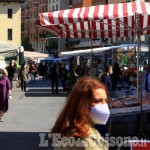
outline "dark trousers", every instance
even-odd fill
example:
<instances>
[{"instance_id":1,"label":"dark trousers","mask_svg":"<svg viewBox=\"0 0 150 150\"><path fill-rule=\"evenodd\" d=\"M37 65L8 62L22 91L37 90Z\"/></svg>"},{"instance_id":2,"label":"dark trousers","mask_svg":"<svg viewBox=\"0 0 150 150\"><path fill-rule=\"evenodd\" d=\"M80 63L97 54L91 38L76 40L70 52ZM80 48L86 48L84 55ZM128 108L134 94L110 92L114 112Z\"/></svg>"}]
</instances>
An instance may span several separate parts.
<instances>
[{"instance_id":1,"label":"dark trousers","mask_svg":"<svg viewBox=\"0 0 150 150\"><path fill-rule=\"evenodd\" d=\"M22 80L21 81L21 89L25 91L26 91L26 81Z\"/></svg>"},{"instance_id":2,"label":"dark trousers","mask_svg":"<svg viewBox=\"0 0 150 150\"><path fill-rule=\"evenodd\" d=\"M52 93L54 93L54 83L56 86L56 93L58 93L58 79L51 79L51 81Z\"/></svg>"},{"instance_id":3,"label":"dark trousers","mask_svg":"<svg viewBox=\"0 0 150 150\"><path fill-rule=\"evenodd\" d=\"M47 80L46 76L46 72L42 72L43 80Z\"/></svg>"},{"instance_id":4,"label":"dark trousers","mask_svg":"<svg viewBox=\"0 0 150 150\"><path fill-rule=\"evenodd\" d=\"M66 79L62 79L62 83L63 91L67 90L66 89Z\"/></svg>"},{"instance_id":5,"label":"dark trousers","mask_svg":"<svg viewBox=\"0 0 150 150\"><path fill-rule=\"evenodd\" d=\"M11 85L11 90L13 87L13 77L8 77Z\"/></svg>"}]
</instances>

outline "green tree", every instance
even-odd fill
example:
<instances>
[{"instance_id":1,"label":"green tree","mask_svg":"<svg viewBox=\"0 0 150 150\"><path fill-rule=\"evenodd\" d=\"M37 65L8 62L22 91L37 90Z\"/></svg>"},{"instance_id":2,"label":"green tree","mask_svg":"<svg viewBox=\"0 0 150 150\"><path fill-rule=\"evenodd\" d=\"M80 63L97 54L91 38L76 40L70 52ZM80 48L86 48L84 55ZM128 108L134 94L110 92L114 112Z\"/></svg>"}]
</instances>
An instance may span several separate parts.
<instances>
[{"instance_id":1,"label":"green tree","mask_svg":"<svg viewBox=\"0 0 150 150\"><path fill-rule=\"evenodd\" d=\"M29 38L24 38L22 41L22 46L23 46L25 51L34 51L34 48L33 50L32 46L29 41Z\"/></svg>"},{"instance_id":2,"label":"green tree","mask_svg":"<svg viewBox=\"0 0 150 150\"><path fill-rule=\"evenodd\" d=\"M55 37L56 37L56 35L50 32L44 31L43 30L41 34L39 34L40 38Z\"/></svg>"},{"instance_id":3,"label":"green tree","mask_svg":"<svg viewBox=\"0 0 150 150\"><path fill-rule=\"evenodd\" d=\"M48 46L45 47L49 54L51 53L51 51L59 49L58 48L58 39L49 39Z\"/></svg>"}]
</instances>

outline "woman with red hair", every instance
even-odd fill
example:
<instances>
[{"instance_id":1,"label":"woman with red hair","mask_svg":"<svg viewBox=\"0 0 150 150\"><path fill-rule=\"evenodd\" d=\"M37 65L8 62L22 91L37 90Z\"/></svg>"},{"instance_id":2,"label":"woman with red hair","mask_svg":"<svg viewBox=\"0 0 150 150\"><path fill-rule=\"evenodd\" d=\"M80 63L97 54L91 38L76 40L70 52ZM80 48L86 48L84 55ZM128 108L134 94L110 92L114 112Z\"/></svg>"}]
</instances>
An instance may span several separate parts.
<instances>
[{"instance_id":1,"label":"woman with red hair","mask_svg":"<svg viewBox=\"0 0 150 150\"><path fill-rule=\"evenodd\" d=\"M96 129L94 129L94 124L106 124L110 114L109 109L107 103L107 95L105 86L98 81L97 79L90 77L83 77L78 80L70 93L64 108L57 119L52 129L52 147L56 150L107 150L108 148L108 144L102 137Z\"/></svg>"}]
</instances>

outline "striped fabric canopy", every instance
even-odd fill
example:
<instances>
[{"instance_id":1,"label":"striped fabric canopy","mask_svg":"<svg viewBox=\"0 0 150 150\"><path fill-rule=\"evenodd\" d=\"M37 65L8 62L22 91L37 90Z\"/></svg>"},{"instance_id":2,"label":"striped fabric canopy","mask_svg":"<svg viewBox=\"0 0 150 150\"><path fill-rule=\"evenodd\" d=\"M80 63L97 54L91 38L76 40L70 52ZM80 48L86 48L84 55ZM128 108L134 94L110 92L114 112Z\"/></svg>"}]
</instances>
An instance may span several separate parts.
<instances>
[{"instance_id":1,"label":"striped fabric canopy","mask_svg":"<svg viewBox=\"0 0 150 150\"><path fill-rule=\"evenodd\" d=\"M131 36L136 35L137 31L140 31L141 34L149 34L150 32L149 25L150 27L150 3L146 3L137 1L136 2L124 3L114 4L102 5L87 7L86 7L64 10L57 11L44 13L40 13L40 25L46 29L47 29L54 33L58 36L64 38L100 38L123 37L127 37ZM137 16L139 16L139 26L138 28L137 21Z\"/></svg>"}]
</instances>

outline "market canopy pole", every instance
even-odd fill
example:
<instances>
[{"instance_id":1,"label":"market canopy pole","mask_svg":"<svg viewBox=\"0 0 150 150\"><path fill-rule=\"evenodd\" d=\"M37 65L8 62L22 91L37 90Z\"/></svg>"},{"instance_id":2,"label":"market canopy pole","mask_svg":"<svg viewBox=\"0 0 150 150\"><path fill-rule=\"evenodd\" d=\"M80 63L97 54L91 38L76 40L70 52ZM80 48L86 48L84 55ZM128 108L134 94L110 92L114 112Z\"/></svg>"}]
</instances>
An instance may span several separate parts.
<instances>
[{"instance_id":1,"label":"market canopy pole","mask_svg":"<svg viewBox=\"0 0 150 150\"><path fill-rule=\"evenodd\" d=\"M150 36L148 40L149 47L148 60L148 65L150 65Z\"/></svg>"}]
</instances>

